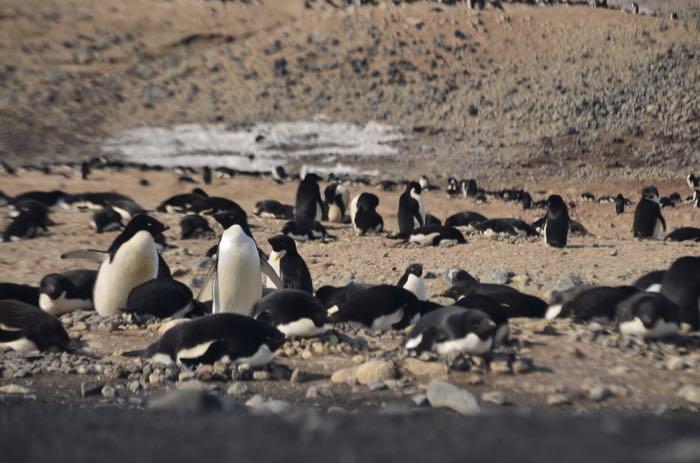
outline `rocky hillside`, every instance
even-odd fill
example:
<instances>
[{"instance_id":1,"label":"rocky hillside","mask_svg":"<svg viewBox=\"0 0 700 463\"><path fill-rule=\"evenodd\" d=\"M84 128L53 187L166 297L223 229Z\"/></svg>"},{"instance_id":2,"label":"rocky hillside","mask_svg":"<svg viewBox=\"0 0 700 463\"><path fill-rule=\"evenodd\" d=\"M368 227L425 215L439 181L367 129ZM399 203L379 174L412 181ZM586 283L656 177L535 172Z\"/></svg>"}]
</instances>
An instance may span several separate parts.
<instances>
[{"instance_id":1,"label":"rocky hillside","mask_svg":"<svg viewBox=\"0 0 700 463\"><path fill-rule=\"evenodd\" d=\"M0 7L0 157L17 163L31 158L74 158L98 153L101 139L129 127L197 122L239 126L258 121L303 120L322 114L333 120L363 122L374 120L394 125L410 136L399 159L390 160L392 171L483 175L508 168L507 175L559 174L672 176L700 164L699 141L700 32L697 21L687 15L652 17L608 9L557 5L545 7L505 3L502 9L471 10L466 3L413 2L409 4L381 1L376 5L338 7L339 2L284 0L221 2L194 0L123 0L42 2L37 0L6 0Z\"/></svg>"}]
</instances>

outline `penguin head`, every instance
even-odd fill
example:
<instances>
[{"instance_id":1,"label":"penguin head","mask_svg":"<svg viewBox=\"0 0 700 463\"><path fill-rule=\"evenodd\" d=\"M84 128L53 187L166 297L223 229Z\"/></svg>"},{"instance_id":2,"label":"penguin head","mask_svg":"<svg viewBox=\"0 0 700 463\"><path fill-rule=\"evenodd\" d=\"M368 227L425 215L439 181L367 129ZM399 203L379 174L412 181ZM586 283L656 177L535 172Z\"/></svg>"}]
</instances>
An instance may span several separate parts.
<instances>
[{"instance_id":1,"label":"penguin head","mask_svg":"<svg viewBox=\"0 0 700 463\"><path fill-rule=\"evenodd\" d=\"M422 191L422 189L421 185L417 182L409 182L406 187L406 192L410 193L414 193L418 195L420 195Z\"/></svg>"},{"instance_id":2,"label":"penguin head","mask_svg":"<svg viewBox=\"0 0 700 463\"><path fill-rule=\"evenodd\" d=\"M278 252L285 251L292 254L296 253L296 247L295 243L293 239L283 234L277 235L270 238L268 240L274 252Z\"/></svg>"},{"instance_id":3,"label":"penguin head","mask_svg":"<svg viewBox=\"0 0 700 463\"><path fill-rule=\"evenodd\" d=\"M261 326L262 342L267 345L269 349L273 352L279 348L285 343L286 339L285 335L275 327L264 321L260 320L261 321L260 326ZM265 312L266 316L262 318L265 318L269 315L267 312Z\"/></svg>"},{"instance_id":4,"label":"penguin head","mask_svg":"<svg viewBox=\"0 0 700 463\"><path fill-rule=\"evenodd\" d=\"M550 195L547 200L547 207L548 211L556 214L562 212L566 210L566 205L562 197L558 195Z\"/></svg>"},{"instance_id":5,"label":"penguin head","mask_svg":"<svg viewBox=\"0 0 700 463\"><path fill-rule=\"evenodd\" d=\"M226 210L214 214L214 219L226 230L235 225L239 225L248 236L253 237L249 227L246 216L235 210Z\"/></svg>"},{"instance_id":6,"label":"penguin head","mask_svg":"<svg viewBox=\"0 0 700 463\"><path fill-rule=\"evenodd\" d=\"M303 182L313 183L317 183L322 180L321 177L316 174L312 172L310 172L303 176Z\"/></svg>"},{"instance_id":7,"label":"penguin head","mask_svg":"<svg viewBox=\"0 0 700 463\"><path fill-rule=\"evenodd\" d=\"M450 298L456 301L465 296L472 294L476 289L479 284L477 280L473 279L471 280L467 280L459 281L454 284L449 288L439 295L442 297Z\"/></svg>"},{"instance_id":8,"label":"penguin head","mask_svg":"<svg viewBox=\"0 0 700 463\"><path fill-rule=\"evenodd\" d=\"M418 263L416 263L409 265L406 269L405 274L412 274L418 277L421 277L423 272L423 268L422 264Z\"/></svg>"},{"instance_id":9,"label":"penguin head","mask_svg":"<svg viewBox=\"0 0 700 463\"><path fill-rule=\"evenodd\" d=\"M463 316L463 322L468 333L474 333L483 341L493 336L497 326L495 322L485 313L480 310L474 309L468 309Z\"/></svg>"},{"instance_id":10,"label":"penguin head","mask_svg":"<svg viewBox=\"0 0 700 463\"><path fill-rule=\"evenodd\" d=\"M330 204L334 203L336 194L336 190L338 186L338 184L334 183L329 184L324 190L324 198L327 203Z\"/></svg>"},{"instance_id":11,"label":"penguin head","mask_svg":"<svg viewBox=\"0 0 700 463\"><path fill-rule=\"evenodd\" d=\"M659 203L659 196L660 198L659 192L657 188L653 186L648 186L642 189L642 197L645 199L655 202Z\"/></svg>"},{"instance_id":12,"label":"penguin head","mask_svg":"<svg viewBox=\"0 0 700 463\"><path fill-rule=\"evenodd\" d=\"M145 231L151 234L154 238L161 234L165 231L169 229L169 227L151 216L144 214L138 214L132 218L125 228L124 233L130 236L132 236L140 231Z\"/></svg>"},{"instance_id":13,"label":"penguin head","mask_svg":"<svg viewBox=\"0 0 700 463\"><path fill-rule=\"evenodd\" d=\"M200 196L204 198L208 198L209 197L208 195L203 189L199 188L195 188L192 190L192 194Z\"/></svg>"},{"instance_id":14,"label":"penguin head","mask_svg":"<svg viewBox=\"0 0 700 463\"><path fill-rule=\"evenodd\" d=\"M478 280L471 275L467 271L460 269L451 269L446 276L451 284L455 285L461 282L473 282L474 284L478 284Z\"/></svg>"},{"instance_id":15,"label":"penguin head","mask_svg":"<svg viewBox=\"0 0 700 463\"><path fill-rule=\"evenodd\" d=\"M375 195L371 193L362 193L358 199L357 204L358 209L361 208L367 210L375 210L379 203L379 198Z\"/></svg>"},{"instance_id":16,"label":"penguin head","mask_svg":"<svg viewBox=\"0 0 700 463\"><path fill-rule=\"evenodd\" d=\"M39 286L41 293L48 295L53 300L58 299L66 290L69 283L65 277L57 273L52 273L43 277Z\"/></svg>"}]
</instances>

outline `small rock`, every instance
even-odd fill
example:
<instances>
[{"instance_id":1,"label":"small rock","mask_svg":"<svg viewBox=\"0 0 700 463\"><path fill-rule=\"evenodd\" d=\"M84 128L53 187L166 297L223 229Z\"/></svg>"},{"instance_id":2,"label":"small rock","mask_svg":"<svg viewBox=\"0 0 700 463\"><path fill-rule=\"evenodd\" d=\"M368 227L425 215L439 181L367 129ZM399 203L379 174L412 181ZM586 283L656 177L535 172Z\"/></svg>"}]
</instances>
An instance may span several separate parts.
<instances>
[{"instance_id":1,"label":"small rock","mask_svg":"<svg viewBox=\"0 0 700 463\"><path fill-rule=\"evenodd\" d=\"M253 380L258 381L265 381L270 380L270 373L267 371L262 370L258 370L253 372Z\"/></svg>"},{"instance_id":2,"label":"small rock","mask_svg":"<svg viewBox=\"0 0 700 463\"><path fill-rule=\"evenodd\" d=\"M551 406L560 406L567 405L571 403L570 399L563 393L554 393L547 396L546 403Z\"/></svg>"},{"instance_id":3,"label":"small rock","mask_svg":"<svg viewBox=\"0 0 700 463\"><path fill-rule=\"evenodd\" d=\"M387 389L387 384L383 382L379 381L373 381L368 384L368 386L369 390L373 392Z\"/></svg>"},{"instance_id":4,"label":"small rock","mask_svg":"<svg viewBox=\"0 0 700 463\"><path fill-rule=\"evenodd\" d=\"M206 390L184 389L186 390L175 390L167 392L149 401L147 408L150 410L163 411L174 411L184 413L207 412L218 411L222 409L222 404L217 396Z\"/></svg>"},{"instance_id":5,"label":"small rock","mask_svg":"<svg viewBox=\"0 0 700 463\"><path fill-rule=\"evenodd\" d=\"M688 365L682 357L675 356L669 358L665 364L665 368L670 371L680 371L685 369Z\"/></svg>"},{"instance_id":6,"label":"small rock","mask_svg":"<svg viewBox=\"0 0 700 463\"><path fill-rule=\"evenodd\" d=\"M303 371L297 368L293 370L289 381L292 383L301 383L308 380L308 375Z\"/></svg>"},{"instance_id":7,"label":"small rock","mask_svg":"<svg viewBox=\"0 0 700 463\"><path fill-rule=\"evenodd\" d=\"M272 399L266 400L261 395L256 395L246 402L246 406L258 412L266 413L279 414L288 412L292 409L292 405L285 401Z\"/></svg>"},{"instance_id":8,"label":"small rock","mask_svg":"<svg viewBox=\"0 0 700 463\"><path fill-rule=\"evenodd\" d=\"M103 387L104 387L104 383L96 381L85 381L87 382L82 382L80 386L81 390L81 397L86 397L100 394Z\"/></svg>"},{"instance_id":9,"label":"small rock","mask_svg":"<svg viewBox=\"0 0 700 463\"><path fill-rule=\"evenodd\" d=\"M498 374L511 374L511 367L507 360L495 360L490 363L490 369L493 373Z\"/></svg>"},{"instance_id":10,"label":"small rock","mask_svg":"<svg viewBox=\"0 0 700 463\"><path fill-rule=\"evenodd\" d=\"M483 402L488 402L497 405L505 405L505 396L503 392L499 391L490 391L482 394L481 398Z\"/></svg>"},{"instance_id":11,"label":"small rock","mask_svg":"<svg viewBox=\"0 0 700 463\"><path fill-rule=\"evenodd\" d=\"M250 390L248 386L244 383L240 382L234 382L227 390L227 394L238 398L243 397L249 394Z\"/></svg>"},{"instance_id":12,"label":"small rock","mask_svg":"<svg viewBox=\"0 0 700 463\"><path fill-rule=\"evenodd\" d=\"M404 370L417 377L424 377L435 378L446 377L445 368L438 362L428 362L409 357L404 359L401 365Z\"/></svg>"},{"instance_id":13,"label":"small rock","mask_svg":"<svg viewBox=\"0 0 700 463\"><path fill-rule=\"evenodd\" d=\"M475 415L480 413L480 408L476 399L471 393L452 384L438 380L434 380L428 386L426 395L432 407L439 408L448 408L464 415Z\"/></svg>"},{"instance_id":14,"label":"small rock","mask_svg":"<svg viewBox=\"0 0 700 463\"><path fill-rule=\"evenodd\" d=\"M528 357L521 357L512 363L512 369L515 374L523 374L532 371L534 368L534 363L532 359Z\"/></svg>"},{"instance_id":15,"label":"small rock","mask_svg":"<svg viewBox=\"0 0 700 463\"><path fill-rule=\"evenodd\" d=\"M316 385L312 385L307 389L306 394L306 398L308 399L329 398L333 395L331 390L329 387Z\"/></svg>"},{"instance_id":16,"label":"small rock","mask_svg":"<svg viewBox=\"0 0 700 463\"><path fill-rule=\"evenodd\" d=\"M507 270L500 268L493 268L489 270L482 280L483 283L496 284L507 284L510 280L512 273Z\"/></svg>"},{"instance_id":17,"label":"small rock","mask_svg":"<svg viewBox=\"0 0 700 463\"><path fill-rule=\"evenodd\" d=\"M27 388L23 386L15 384L8 384L0 387L0 394L26 395L32 392Z\"/></svg>"},{"instance_id":18,"label":"small rock","mask_svg":"<svg viewBox=\"0 0 700 463\"><path fill-rule=\"evenodd\" d=\"M108 384L104 386L103 386L101 390L101 395L105 398L111 400L115 398L117 394L117 393L116 389L112 386Z\"/></svg>"},{"instance_id":19,"label":"small rock","mask_svg":"<svg viewBox=\"0 0 700 463\"><path fill-rule=\"evenodd\" d=\"M692 385L688 384L681 387L677 392L677 396L685 400L694 404L700 404L700 385Z\"/></svg>"},{"instance_id":20,"label":"small rock","mask_svg":"<svg viewBox=\"0 0 700 463\"><path fill-rule=\"evenodd\" d=\"M587 395L590 400L597 402L601 402L605 400L613 395L612 391L607 387L603 385L595 385L590 387L587 391Z\"/></svg>"}]
</instances>

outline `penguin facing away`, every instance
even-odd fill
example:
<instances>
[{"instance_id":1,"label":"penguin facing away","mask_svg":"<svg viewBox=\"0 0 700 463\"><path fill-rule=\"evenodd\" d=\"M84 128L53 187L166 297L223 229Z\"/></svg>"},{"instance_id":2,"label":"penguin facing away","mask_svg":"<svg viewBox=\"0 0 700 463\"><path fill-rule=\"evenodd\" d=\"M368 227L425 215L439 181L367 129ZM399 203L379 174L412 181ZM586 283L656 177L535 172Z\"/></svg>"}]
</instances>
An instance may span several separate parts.
<instances>
[{"instance_id":1,"label":"penguin facing away","mask_svg":"<svg viewBox=\"0 0 700 463\"><path fill-rule=\"evenodd\" d=\"M354 198L350 205L351 222L356 232L361 236L371 232L376 234L380 233L383 229L384 222L382 217L377 213L376 209L379 204L379 198L374 194L364 192Z\"/></svg>"},{"instance_id":2,"label":"penguin facing away","mask_svg":"<svg viewBox=\"0 0 700 463\"><path fill-rule=\"evenodd\" d=\"M322 179L314 173L308 173L300 183L296 193L295 218L312 222L322 220L325 215L324 204L321 197L320 188L318 182Z\"/></svg>"},{"instance_id":3,"label":"penguin facing away","mask_svg":"<svg viewBox=\"0 0 700 463\"><path fill-rule=\"evenodd\" d=\"M422 277L423 272L423 268L422 264L416 263L408 266L397 284L397 286L401 287L413 293L419 300L423 301L427 300L427 296L425 287L425 283Z\"/></svg>"},{"instance_id":4,"label":"penguin facing away","mask_svg":"<svg viewBox=\"0 0 700 463\"><path fill-rule=\"evenodd\" d=\"M304 291L313 295L313 287L311 275L307 266L303 259L298 253L294 240L288 236L282 235L277 235L267 239L273 250L270 254L268 262L277 273L282 281L285 289L294 289ZM275 287L273 283L268 277L266 285L269 288Z\"/></svg>"},{"instance_id":5,"label":"penguin facing away","mask_svg":"<svg viewBox=\"0 0 700 463\"><path fill-rule=\"evenodd\" d=\"M272 292L256 302L253 308L252 316L257 320L265 322L276 327L288 338L301 337L311 337L319 335L326 331L328 327L325 325L326 317L326 312L321 301L308 292L292 289L285 289Z\"/></svg>"},{"instance_id":6,"label":"penguin facing away","mask_svg":"<svg viewBox=\"0 0 700 463\"><path fill-rule=\"evenodd\" d=\"M343 304L333 306L328 309L328 322L333 323L348 323L365 327L373 330L382 331L403 327L405 321L413 318L417 300L414 294L400 287L388 285L379 285L351 292Z\"/></svg>"},{"instance_id":7,"label":"penguin facing away","mask_svg":"<svg viewBox=\"0 0 700 463\"><path fill-rule=\"evenodd\" d=\"M349 205L349 191L344 185L337 183L332 183L325 188L324 193L324 197L326 208L328 212L328 221L338 223L343 222L343 221L346 216L346 211Z\"/></svg>"},{"instance_id":8,"label":"penguin facing away","mask_svg":"<svg viewBox=\"0 0 700 463\"><path fill-rule=\"evenodd\" d=\"M121 355L128 357L143 357L150 358L154 361L167 364L174 363L186 365L211 364L220 361L227 363L245 363L253 367L263 366L273 360L273 354L285 341L285 335L269 324L242 315L230 313L220 313L199 318L176 325L165 332L159 340L142 350L125 352Z\"/></svg>"},{"instance_id":9,"label":"penguin facing away","mask_svg":"<svg viewBox=\"0 0 700 463\"><path fill-rule=\"evenodd\" d=\"M159 270L159 255L156 249L154 237L168 229L168 226L145 214L139 214L134 217L112 243L107 252L88 250L74 251L63 254L61 258L84 258L100 263L94 287L93 296L95 309L101 316L108 316L117 314L120 308L125 306L129 293L135 286L157 277Z\"/></svg>"},{"instance_id":10,"label":"penguin facing away","mask_svg":"<svg viewBox=\"0 0 700 463\"><path fill-rule=\"evenodd\" d=\"M547 214L543 232L545 244L553 247L557 247L561 248L566 247L570 221L567 207L560 195L551 195L547 201Z\"/></svg>"},{"instance_id":11,"label":"penguin facing away","mask_svg":"<svg viewBox=\"0 0 700 463\"><path fill-rule=\"evenodd\" d=\"M666 229L666 223L661 211L661 207L659 203L659 192L654 186L647 186L642 191L642 197L637 205L634 216L633 229L633 236L639 238L654 238L661 239L663 233Z\"/></svg>"},{"instance_id":12,"label":"penguin facing away","mask_svg":"<svg viewBox=\"0 0 700 463\"><path fill-rule=\"evenodd\" d=\"M694 331L700 329L700 257L686 256L676 260L666 272L661 283L660 293L668 299L678 307L680 311L680 322L689 326Z\"/></svg>"}]
</instances>

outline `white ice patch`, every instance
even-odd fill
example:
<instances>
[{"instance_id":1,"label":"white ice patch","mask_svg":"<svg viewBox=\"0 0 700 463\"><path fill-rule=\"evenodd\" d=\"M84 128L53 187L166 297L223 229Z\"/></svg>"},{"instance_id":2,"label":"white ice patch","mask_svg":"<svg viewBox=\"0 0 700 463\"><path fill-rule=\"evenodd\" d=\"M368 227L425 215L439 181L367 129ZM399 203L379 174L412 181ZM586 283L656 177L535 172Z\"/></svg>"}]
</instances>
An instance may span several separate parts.
<instances>
[{"instance_id":1,"label":"white ice patch","mask_svg":"<svg viewBox=\"0 0 700 463\"><path fill-rule=\"evenodd\" d=\"M207 165L220 166L247 171L269 171L288 160L302 160L309 157L324 158L324 164L311 167L313 171L320 174L332 171L337 174L350 174L377 175L379 172L361 172L338 161L344 157L365 156L396 156L400 150L391 144L405 139L404 135L391 126L371 121L364 125L328 121L320 117L310 121L267 123L257 123L247 128L228 129L225 124L185 124L168 127L141 127L125 130L105 140L102 145L102 151L107 154L118 154L133 162L170 166L183 165L195 167Z\"/></svg>"}]
</instances>

